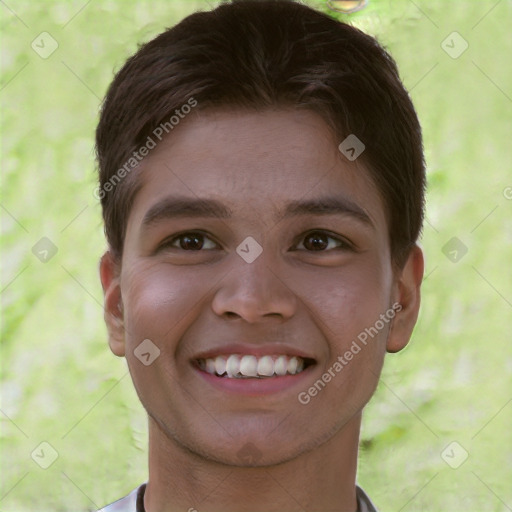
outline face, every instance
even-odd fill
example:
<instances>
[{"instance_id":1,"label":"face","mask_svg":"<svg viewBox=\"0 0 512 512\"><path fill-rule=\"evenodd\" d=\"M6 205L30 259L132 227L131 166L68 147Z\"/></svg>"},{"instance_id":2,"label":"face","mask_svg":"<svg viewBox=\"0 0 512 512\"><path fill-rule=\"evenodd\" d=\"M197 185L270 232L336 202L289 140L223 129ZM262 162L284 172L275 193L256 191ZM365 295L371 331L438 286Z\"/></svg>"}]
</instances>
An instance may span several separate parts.
<instances>
[{"instance_id":1,"label":"face","mask_svg":"<svg viewBox=\"0 0 512 512\"><path fill-rule=\"evenodd\" d=\"M417 314L418 298L411 290L418 287L422 266L407 263L403 275L393 275L385 209L362 163L345 160L325 122L313 112L293 110L256 111L202 111L198 116L185 119L143 162L142 185L129 215L121 269L116 273L108 260L102 262L102 278L106 296L111 350L126 357L141 402L171 444L229 465L273 464L292 459L337 436L362 409L375 390L386 350L397 351L406 344ZM122 302L122 319L112 313L118 300ZM416 297L410 314L410 297Z\"/></svg>"}]
</instances>

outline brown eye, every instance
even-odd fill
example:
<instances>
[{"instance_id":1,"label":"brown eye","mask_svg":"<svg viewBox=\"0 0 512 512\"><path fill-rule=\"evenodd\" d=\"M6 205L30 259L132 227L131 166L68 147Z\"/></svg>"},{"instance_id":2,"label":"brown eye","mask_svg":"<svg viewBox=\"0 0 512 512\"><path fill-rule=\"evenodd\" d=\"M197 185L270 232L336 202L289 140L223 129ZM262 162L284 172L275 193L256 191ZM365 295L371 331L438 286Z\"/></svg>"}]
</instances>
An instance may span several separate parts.
<instances>
[{"instance_id":1,"label":"brown eye","mask_svg":"<svg viewBox=\"0 0 512 512\"><path fill-rule=\"evenodd\" d=\"M202 249L210 249L215 248L216 244L210 241L210 247L206 247L209 243L204 240L210 240L207 236L201 233L191 232L187 232L174 237L164 242L159 248L162 249L170 247L187 251L199 251Z\"/></svg>"},{"instance_id":2,"label":"brown eye","mask_svg":"<svg viewBox=\"0 0 512 512\"><path fill-rule=\"evenodd\" d=\"M307 234L302 240L304 240L303 246L307 251L326 252L325 249L329 250L338 248L345 249L351 248L348 243L338 238L331 236L325 232L319 231L314 231Z\"/></svg>"},{"instance_id":3,"label":"brown eye","mask_svg":"<svg viewBox=\"0 0 512 512\"><path fill-rule=\"evenodd\" d=\"M194 234L190 235L182 235L177 239L181 242L179 244L181 249L186 250L199 250L202 248L204 243L203 236L199 234Z\"/></svg>"}]
</instances>

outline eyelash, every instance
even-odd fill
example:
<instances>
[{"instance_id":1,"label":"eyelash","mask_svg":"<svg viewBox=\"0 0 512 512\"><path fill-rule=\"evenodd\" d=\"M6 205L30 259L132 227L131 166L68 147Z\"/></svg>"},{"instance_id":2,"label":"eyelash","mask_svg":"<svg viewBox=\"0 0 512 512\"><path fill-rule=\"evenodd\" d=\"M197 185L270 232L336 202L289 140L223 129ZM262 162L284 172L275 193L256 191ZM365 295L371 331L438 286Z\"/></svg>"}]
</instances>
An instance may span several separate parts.
<instances>
[{"instance_id":1,"label":"eyelash","mask_svg":"<svg viewBox=\"0 0 512 512\"><path fill-rule=\"evenodd\" d=\"M187 235L198 235L206 238L210 238L207 234L200 231L188 231L179 234L167 239L159 246L158 251L162 250L169 247L186 252L203 252L203 249L195 250L188 250L172 246L173 242L178 241ZM306 233L300 238L299 242L302 242L304 239L313 234L319 234L326 235L326 238L337 241L339 245L333 249L350 250L354 250L353 246L348 240L331 235L328 231L318 229L316 230L311 230ZM316 251L310 250L305 251L313 253L318 252L331 252L333 248L329 249ZM295 243L293 247L297 247L298 243ZM205 249L209 251L213 249Z\"/></svg>"}]
</instances>

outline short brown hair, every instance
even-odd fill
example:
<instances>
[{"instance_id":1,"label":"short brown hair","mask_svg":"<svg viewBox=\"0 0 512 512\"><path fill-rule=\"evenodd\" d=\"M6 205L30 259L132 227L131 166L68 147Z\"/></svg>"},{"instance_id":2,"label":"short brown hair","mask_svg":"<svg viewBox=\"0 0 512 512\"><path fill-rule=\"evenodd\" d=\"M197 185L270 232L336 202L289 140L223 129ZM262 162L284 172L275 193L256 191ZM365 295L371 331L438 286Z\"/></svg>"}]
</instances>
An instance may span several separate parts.
<instances>
[{"instance_id":1,"label":"short brown hair","mask_svg":"<svg viewBox=\"0 0 512 512\"><path fill-rule=\"evenodd\" d=\"M392 262L400 268L421 232L424 210L425 174L421 129L413 104L400 79L396 64L390 55L374 38L351 26L293 0L234 0L211 11L194 13L139 48L116 75L106 95L96 133L96 143L101 191L111 181L111 192L100 194L107 240L115 258L121 260L128 215L141 182L140 173L134 172L115 184L111 180L137 148L141 147L154 130L193 97L198 109L226 106L260 110L282 106L312 109L323 117L340 142L350 134L355 134L366 146L361 156L384 202L388 223Z\"/></svg>"}]
</instances>

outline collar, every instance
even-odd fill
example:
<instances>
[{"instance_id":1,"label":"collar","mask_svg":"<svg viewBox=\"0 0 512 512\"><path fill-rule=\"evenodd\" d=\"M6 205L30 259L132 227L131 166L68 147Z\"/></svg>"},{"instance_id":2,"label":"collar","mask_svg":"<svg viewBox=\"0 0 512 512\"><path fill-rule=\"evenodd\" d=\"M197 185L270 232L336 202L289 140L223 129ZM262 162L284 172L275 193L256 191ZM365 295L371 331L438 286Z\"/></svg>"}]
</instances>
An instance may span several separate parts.
<instances>
[{"instance_id":1,"label":"collar","mask_svg":"<svg viewBox=\"0 0 512 512\"><path fill-rule=\"evenodd\" d=\"M144 483L123 498L97 511L98 512L145 512L144 503L144 495L147 483ZM378 512L375 506L362 488L356 485L356 496L358 507L357 512Z\"/></svg>"}]
</instances>

